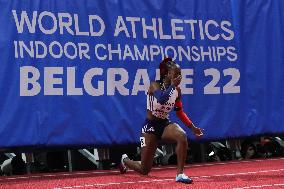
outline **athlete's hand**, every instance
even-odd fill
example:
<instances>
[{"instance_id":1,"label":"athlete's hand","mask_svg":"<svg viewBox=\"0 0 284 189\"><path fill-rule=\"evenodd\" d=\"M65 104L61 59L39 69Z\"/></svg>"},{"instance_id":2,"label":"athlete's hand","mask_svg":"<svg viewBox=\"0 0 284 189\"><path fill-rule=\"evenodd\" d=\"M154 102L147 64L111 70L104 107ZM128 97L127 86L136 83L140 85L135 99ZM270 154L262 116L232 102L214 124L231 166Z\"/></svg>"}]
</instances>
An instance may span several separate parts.
<instances>
[{"instance_id":1,"label":"athlete's hand","mask_svg":"<svg viewBox=\"0 0 284 189\"><path fill-rule=\"evenodd\" d=\"M174 85L176 87L180 84L182 77L180 74L178 77L172 79L171 81L171 85Z\"/></svg>"},{"instance_id":2,"label":"athlete's hand","mask_svg":"<svg viewBox=\"0 0 284 189\"><path fill-rule=\"evenodd\" d=\"M203 129L197 127L193 125L192 126L192 131L196 137L202 137L203 135Z\"/></svg>"}]
</instances>

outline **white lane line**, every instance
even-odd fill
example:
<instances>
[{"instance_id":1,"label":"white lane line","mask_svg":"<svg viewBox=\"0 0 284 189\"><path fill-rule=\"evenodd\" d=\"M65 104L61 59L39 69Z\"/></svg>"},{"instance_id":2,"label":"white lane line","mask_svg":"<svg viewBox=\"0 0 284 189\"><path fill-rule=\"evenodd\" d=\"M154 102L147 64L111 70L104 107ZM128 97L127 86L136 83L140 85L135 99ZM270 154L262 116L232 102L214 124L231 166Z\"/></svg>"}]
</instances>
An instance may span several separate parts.
<instances>
[{"instance_id":1,"label":"white lane line","mask_svg":"<svg viewBox=\"0 0 284 189\"><path fill-rule=\"evenodd\" d=\"M233 189L242 189L257 188L271 187L280 186L284 186L284 184L266 184L262 185L258 185L256 186L257 185L242 187L237 187Z\"/></svg>"},{"instance_id":2,"label":"white lane line","mask_svg":"<svg viewBox=\"0 0 284 189\"><path fill-rule=\"evenodd\" d=\"M246 175L262 173L275 172L279 172L284 171L284 169L275 169L271 170L266 170L250 172L229 173L225 174L211 175L200 176L196 176L192 177L193 179L206 178L216 177L231 176L242 175ZM160 182L167 181L174 181L174 179L153 179L151 180L144 180L132 182L122 182L108 183L92 184L86 185L82 185L82 187L88 187L103 186L116 185L125 184L129 184L146 183ZM63 187L57 187L53 189L72 189L76 187L72 186L65 186ZM246 189L245 187L241 189ZM254 188L256 188L255 186ZM236 187L235 189L237 189ZM239 187L238 189L240 189Z\"/></svg>"},{"instance_id":3,"label":"white lane line","mask_svg":"<svg viewBox=\"0 0 284 189\"><path fill-rule=\"evenodd\" d=\"M24 176L16 177L10 177L10 176L3 178L0 179L0 181L5 180L12 180L36 178L54 177L65 176L86 175L97 174L102 174L119 173L119 171L117 170L114 170L110 171L98 171L84 172L66 173L51 174L39 175ZM186 165L185 168L201 167L206 166L224 165L235 164L240 164L245 163L256 162L271 161L284 160L284 158L277 158L273 159L263 159L251 160L247 160L228 162L209 163L201 164L196 164ZM153 167L152 170L159 170L176 169L176 166L171 166L173 167ZM133 170L129 170L128 172L134 172Z\"/></svg>"}]
</instances>

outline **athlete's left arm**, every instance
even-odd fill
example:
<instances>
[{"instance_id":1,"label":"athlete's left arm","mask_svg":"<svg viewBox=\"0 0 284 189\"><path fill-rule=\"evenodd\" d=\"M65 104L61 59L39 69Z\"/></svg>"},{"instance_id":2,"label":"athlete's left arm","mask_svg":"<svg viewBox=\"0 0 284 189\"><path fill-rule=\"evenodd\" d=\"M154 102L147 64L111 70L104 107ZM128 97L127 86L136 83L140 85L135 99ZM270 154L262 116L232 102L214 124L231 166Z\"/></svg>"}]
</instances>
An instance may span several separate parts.
<instances>
[{"instance_id":1,"label":"athlete's left arm","mask_svg":"<svg viewBox=\"0 0 284 189\"><path fill-rule=\"evenodd\" d=\"M181 99L181 90L178 86L177 88L178 92L178 97L175 102L175 106L174 109L176 112L177 117L188 127L191 128L194 126L192 122L187 115L183 110L183 107Z\"/></svg>"},{"instance_id":2,"label":"athlete's left arm","mask_svg":"<svg viewBox=\"0 0 284 189\"><path fill-rule=\"evenodd\" d=\"M202 129L199 128L195 126L188 116L187 115L183 110L183 108L181 98L181 90L178 86L177 88L178 92L178 97L175 102L175 109L177 117L188 127L192 129L193 133L197 136L202 136L203 134Z\"/></svg>"}]
</instances>

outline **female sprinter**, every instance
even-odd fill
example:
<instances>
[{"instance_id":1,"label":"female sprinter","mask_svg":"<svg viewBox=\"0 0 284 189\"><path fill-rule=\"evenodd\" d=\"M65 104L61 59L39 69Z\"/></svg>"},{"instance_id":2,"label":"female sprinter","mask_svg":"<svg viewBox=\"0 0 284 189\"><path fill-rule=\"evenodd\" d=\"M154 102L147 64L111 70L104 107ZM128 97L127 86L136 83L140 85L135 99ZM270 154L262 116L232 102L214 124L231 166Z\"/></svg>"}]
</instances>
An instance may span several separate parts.
<instances>
[{"instance_id":1,"label":"female sprinter","mask_svg":"<svg viewBox=\"0 0 284 189\"><path fill-rule=\"evenodd\" d=\"M146 176L151 170L155 153L157 146L157 140L176 142L177 166L176 182L188 183L192 183L192 180L184 174L184 167L188 145L186 133L178 124L172 123L169 119L169 112L175 108L176 114L183 123L190 128L197 137L201 137L203 134L202 129L196 127L183 111L181 99L181 91L178 86L181 81L181 71L180 66L171 60L171 58L166 58L161 62L159 67L160 69L161 81L152 82L149 88L147 96L147 111L146 120L142 128L142 132L140 140L141 144L141 162L130 160L126 154L122 154L120 169L121 173L125 173L128 167Z\"/></svg>"}]
</instances>

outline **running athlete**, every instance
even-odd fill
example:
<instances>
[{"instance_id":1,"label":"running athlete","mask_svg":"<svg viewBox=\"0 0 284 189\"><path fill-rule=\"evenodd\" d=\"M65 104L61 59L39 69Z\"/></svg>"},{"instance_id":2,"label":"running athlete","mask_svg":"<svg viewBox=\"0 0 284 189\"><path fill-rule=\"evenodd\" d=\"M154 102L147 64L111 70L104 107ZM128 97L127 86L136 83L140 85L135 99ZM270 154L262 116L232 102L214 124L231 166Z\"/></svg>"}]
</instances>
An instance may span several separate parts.
<instances>
[{"instance_id":1,"label":"running athlete","mask_svg":"<svg viewBox=\"0 0 284 189\"><path fill-rule=\"evenodd\" d=\"M151 170L158 140L174 142L176 143L177 165L177 169L176 182L188 183L192 183L192 179L184 174L184 166L187 154L187 149L188 145L186 133L178 124L172 123L169 119L169 112L173 109L175 110L178 117L183 123L191 129L195 136L200 137L203 135L202 129L196 127L184 112L182 106L181 95L181 91L178 86L181 81L181 71L180 66L171 60L171 58L165 58L159 65L161 78L160 81L151 82L147 96L147 111L146 120L142 128L142 132L140 140L141 144L141 162L130 160L126 154L122 154L120 169L121 173L125 173L128 167L146 176Z\"/></svg>"}]
</instances>

